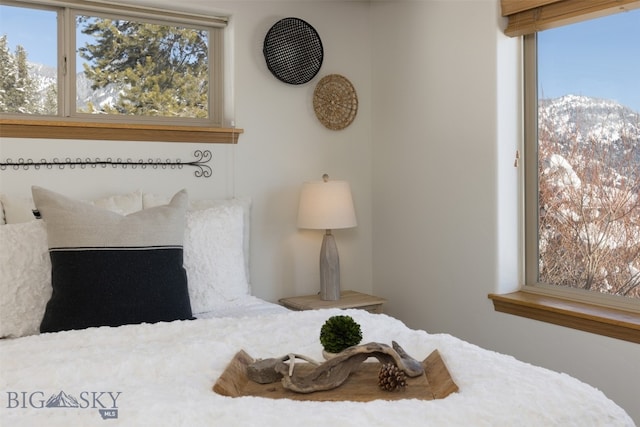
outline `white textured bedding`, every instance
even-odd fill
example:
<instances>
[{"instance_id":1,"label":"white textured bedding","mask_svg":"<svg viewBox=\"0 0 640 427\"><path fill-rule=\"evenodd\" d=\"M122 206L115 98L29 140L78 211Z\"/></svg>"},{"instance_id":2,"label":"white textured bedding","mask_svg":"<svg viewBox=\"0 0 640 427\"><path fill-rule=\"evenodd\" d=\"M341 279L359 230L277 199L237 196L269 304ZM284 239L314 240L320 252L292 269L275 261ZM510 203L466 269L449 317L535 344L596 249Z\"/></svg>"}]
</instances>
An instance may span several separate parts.
<instances>
[{"instance_id":1,"label":"white textured bedding","mask_svg":"<svg viewBox=\"0 0 640 427\"><path fill-rule=\"evenodd\" d=\"M357 310L320 310L300 312L286 312L241 318L228 317L91 329L0 340L0 389L2 393L0 408L0 426L11 426L303 426L634 426L633 421L624 411L596 389L569 376L523 363L509 356L488 351L448 335L430 335L423 331L411 330L398 320ZM275 357L294 352L321 359L319 330L328 316L347 313L361 324L365 342L375 341L389 343L395 339L414 357L421 359L437 348L461 391L441 400L429 401L317 402L304 402L247 397L233 398L217 395L212 390L213 385L238 350L243 349L256 358ZM77 400L80 407L36 408L53 395L59 395L61 391Z\"/></svg>"},{"instance_id":2,"label":"white textured bedding","mask_svg":"<svg viewBox=\"0 0 640 427\"><path fill-rule=\"evenodd\" d=\"M271 303L251 295L245 295L234 300L215 305L211 308L213 310L193 315L199 319L205 319L219 317L235 317L239 318L288 312L288 309L278 304Z\"/></svg>"}]
</instances>

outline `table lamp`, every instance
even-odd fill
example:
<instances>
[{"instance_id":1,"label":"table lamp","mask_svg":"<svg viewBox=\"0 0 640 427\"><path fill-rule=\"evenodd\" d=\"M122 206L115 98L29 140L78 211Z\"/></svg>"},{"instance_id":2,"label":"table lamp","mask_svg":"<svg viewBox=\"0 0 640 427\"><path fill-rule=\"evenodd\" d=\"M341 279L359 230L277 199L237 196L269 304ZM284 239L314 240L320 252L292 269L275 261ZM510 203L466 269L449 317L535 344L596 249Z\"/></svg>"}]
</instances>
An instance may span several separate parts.
<instances>
[{"instance_id":1,"label":"table lamp","mask_svg":"<svg viewBox=\"0 0 640 427\"><path fill-rule=\"evenodd\" d=\"M347 181L330 181L328 175L324 173L322 181L305 182L301 191L298 214L297 224L299 228L310 229L322 229L326 230L323 238L320 255L320 296L322 300L338 300L340 296L340 270L338 250L331 230L354 227L357 225L355 213L350 187Z\"/></svg>"}]
</instances>

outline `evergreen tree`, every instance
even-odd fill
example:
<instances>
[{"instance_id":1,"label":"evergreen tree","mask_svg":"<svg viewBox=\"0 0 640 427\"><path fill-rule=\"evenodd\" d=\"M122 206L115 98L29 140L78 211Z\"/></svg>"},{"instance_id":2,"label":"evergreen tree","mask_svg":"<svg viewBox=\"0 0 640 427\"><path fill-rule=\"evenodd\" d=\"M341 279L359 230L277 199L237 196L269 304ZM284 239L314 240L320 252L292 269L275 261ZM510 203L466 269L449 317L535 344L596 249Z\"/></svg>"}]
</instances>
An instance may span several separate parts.
<instances>
[{"instance_id":1,"label":"evergreen tree","mask_svg":"<svg viewBox=\"0 0 640 427\"><path fill-rule=\"evenodd\" d=\"M41 111L42 114L51 115L56 115L58 110L57 107L58 100L57 98L58 94L56 84L51 84L46 87L45 91L45 95Z\"/></svg>"},{"instance_id":2,"label":"evergreen tree","mask_svg":"<svg viewBox=\"0 0 640 427\"><path fill-rule=\"evenodd\" d=\"M15 112L13 99L12 100L16 85L15 63L14 58L8 47L7 40L7 36L3 35L0 39L0 112Z\"/></svg>"},{"instance_id":3,"label":"evergreen tree","mask_svg":"<svg viewBox=\"0 0 640 427\"><path fill-rule=\"evenodd\" d=\"M83 33L92 37L92 41L79 49L79 55L87 61L84 65L84 73L92 82L93 90L110 86L118 89L119 99L111 106L89 106L90 110L118 114L173 117L208 117L208 31L164 25L89 17L78 18L78 25Z\"/></svg>"},{"instance_id":4,"label":"evergreen tree","mask_svg":"<svg viewBox=\"0 0 640 427\"><path fill-rule=\"evenodd\" d=\"M27 62L27 53L23 47L19 45L15 48L16 70L16 105L20 105L20 112L30 114L36 114L39 112L39 108L37 100L37 88L35 83L29 74L29 66Z\"/></svg>"},{"instance_id":5,"label":"evergreen tree","mask_svg":"<svg viewBox=\"0 0 640 427\"><path fill-rule=\"evenodd\" d=\"M38 96L36 84L29 74L29 66L27 60L27 53L22 46L18 45L15 50L15 54L12 54L8 46L7 36L3 35L0 39L0 112L17 113L38 113L39 109L37 100Z\"/></svg>"}]
</instances>

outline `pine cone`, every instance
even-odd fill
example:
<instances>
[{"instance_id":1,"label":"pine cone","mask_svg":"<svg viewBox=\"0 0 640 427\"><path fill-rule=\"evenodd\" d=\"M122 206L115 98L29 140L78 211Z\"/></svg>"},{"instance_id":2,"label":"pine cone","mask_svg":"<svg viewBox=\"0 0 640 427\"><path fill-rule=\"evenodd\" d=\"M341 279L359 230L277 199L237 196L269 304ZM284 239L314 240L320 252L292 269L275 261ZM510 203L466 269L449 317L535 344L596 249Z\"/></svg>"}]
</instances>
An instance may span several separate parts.
<instances>
[{"instance_id":1,"label":"pine cone","mask_svg":"<svg viewBox=\"0 0 640 427\"><path fill-rule=\"evenodd\" d=\"M378 377L378 382L381 389L387 391L394 391L403 389L407 386L405 373L394 364L392 363L387 363L382 365L379 372Z\"/></svg>"}]
</instances>

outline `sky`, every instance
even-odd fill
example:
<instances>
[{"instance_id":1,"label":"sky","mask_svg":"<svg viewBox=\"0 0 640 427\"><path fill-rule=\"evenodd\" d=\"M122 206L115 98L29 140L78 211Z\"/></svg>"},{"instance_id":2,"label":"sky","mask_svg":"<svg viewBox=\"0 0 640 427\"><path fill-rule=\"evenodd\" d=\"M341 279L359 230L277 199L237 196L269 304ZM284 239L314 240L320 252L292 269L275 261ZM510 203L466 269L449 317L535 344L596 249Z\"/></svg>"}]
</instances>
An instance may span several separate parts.
<instances>
[{"instance_id":1,"label":"sky","mask_svg":"<svg viewBox=\"0 0 640 427\"><path fill-rule=\"evenodd\" d=\"M28 60L35 63L55 66L57 53L56 32L57 21L55 12L6 6L0 6L0 36L7 35L10 49L14 51L16 44L22 45L28 53ZM33 30L38 28L38 32ZM14 38L15 35L19 36Z\"/></svg>"},{"instance_id":2,"label":"sky","mask_svg":"<svg viewBox=\"0 0 640 427\"><path fill-rule=\"evenodd\" d=\"M538 33L538 75L539 97L553 98L568 94L581 95L614 100L640 113L640 8L635 10L545 31Z\"/></svg>"},{"instance_id":3,"label":"sky","mask_svg":"<svg viewBox=\"0 0 640 427\"><path fill-rule=\"evenodd\" d=\"M539 77L540 97L553 98L568 94L581 95L614 100L640 113L640 8L629 12L540 32L538 36L539 50ZM22 8L0 6L0 35L8 34L9 47L13 50L18 41L27 50L29 61L53 66L56 61L56 20L54 12L35 10L31 9L27 15ZM44 38L42 34L51 34ZM40 31L32 31L35 27Z\"/></svg>"}]
</instances>

